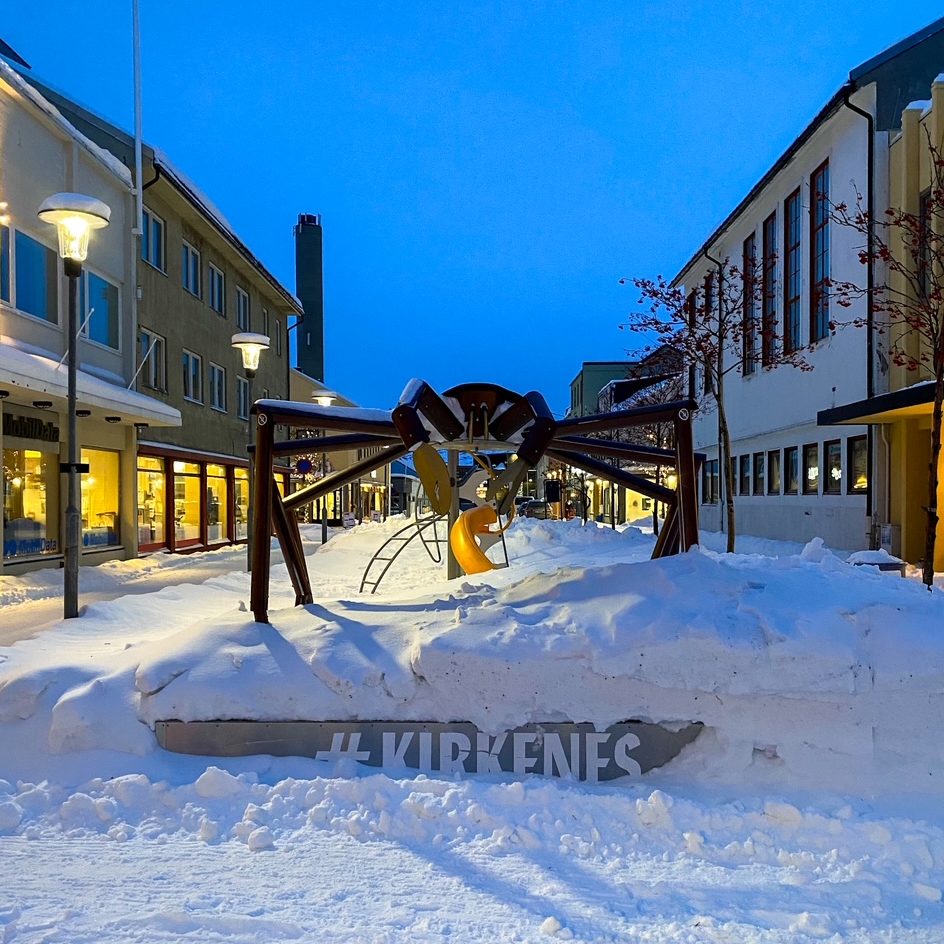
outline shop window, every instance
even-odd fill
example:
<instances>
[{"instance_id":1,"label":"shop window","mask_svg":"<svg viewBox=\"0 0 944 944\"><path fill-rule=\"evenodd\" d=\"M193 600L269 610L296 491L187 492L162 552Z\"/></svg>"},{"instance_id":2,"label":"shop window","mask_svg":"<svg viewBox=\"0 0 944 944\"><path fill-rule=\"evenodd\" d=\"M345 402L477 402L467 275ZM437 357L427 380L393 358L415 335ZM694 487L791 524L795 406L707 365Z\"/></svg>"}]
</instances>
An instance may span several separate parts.
<instances>
[{"instance_id":1,"label":"shop window","mask_svg":"<svg viewBox=\"0 0 944 944\"><path fill-rule=\"evenodd\" d=\"M780 450L772 450L767 453L767 493L771 495L779 495L781 490L781 455Z\"/></svg>"},{"instance_id":2,"label":"shop window","mask_svg":"<svg viewBox=\"0 0 944 944\"><path fill-rule=\"evenodd\" d=\"M199 464L179 461L174 461L174 503L175 541L177 546L183 546L197 544L201 542L201 477Z\"/></svg>"},{"instance_id":3,"label":"shop window","mask_svg":"<svg viewBox=\"0 0 944 944\"><path fill-rule=\"evenodd\" d=\"M868 491L869 485L868 474L867 437L859 436L848 439L847 488L847 493L864 493Z\"/></svg>"},{"instance_id":4,"label":"shop window","mask_svg":"<svg viewBox=\"0 0 944 944\"><path fill-rule=\"evenodd\" d=\"M207 524L207 543L217 543L224 542L229 539L227 470L225 466L217 464L207 464L206 469L206 502Z\"/></svg>"},{"instance_id":5,"label":"shop window","mask_svg":"<svg viewBox=\"0 0 944 944\"><path fill-rule=\"evenodd\" d=\"M58 263L56 252L21 232L16 230L14 241L15 305L18 310L53 323L58 323Z\"/></svg>"},{"instance_id":6,"label":"shop window","mask_svg":"<svg viewBox=\"0 0 944 944\"><path fill-rule=\"evenodd\" d=\"M83 318L83 334L91 340L115 350L119 350L119 328L120 320L118 287L93 273L86 271L85 286L86 297Z\"/></svg>"},{"instance_id":7,"label":"shop window","mask_svg":"<svg viewBox=\"0 0 944 944\"><path fill-rule=\"evenodd\" d=\"M163 458L139 456L137 463L137 512L138 544L140 549L149 549L167 546L166 523L166 477Z\"/></svg>"},{"instance_id":8,"label":"shop window","mask_svg":"<svg viewBox=\"0 0 944 944\"><path fill-rule=\"evenodd\" d=\"M248 533L249 478L247 468L235 467L234 473L235 540L246 540Z\"/></svg>"},{"instance_id":9,"label":"shop window","mask_svg":"<svg viewBox=\"0 0 944 944\"><path fill-rule=\"evenodd\" d=\"M743 496L751 494L751 459L750 455L746 454L739 457L739 494Z\"/></svg>"},{"instance_id":10,"label":"shop window","mask_svg":"<svg viewBox=\"0 0 944 944\"><path fill-rule=\"evenodd\" d=\"M808 444L803 447L803 461L804 465L803 484L803 494L818 494L819 490L820 469L819 464L819 449L818 444Z\"/></svg>"},{"instance_id":11,"label":"shop window","mask_svg":"<svg viewBox=\"0 0 944 944\"><path fill-rule=\"evenodd\" d=\"M59 487L58 453L31 449L3 449L3 559L26 558L59 553L58 531Z\"/></svg>"},{"instance_id":12,"label":"shop window","mask_svg":"<svg viewBox=\"0 0 944 944\"><path fill-rule=\"evenodd\" d=\"M10 241L9 228L3 225L0 229L0 300L10 303L11 298L10 291Z\"/></svg>"},{"instance_id":13,"label":"shop window","mask_svg":"<svg viewBox=\"0 0 944 944\"><path fill-rule=\"evenodd\" d=\"M840 494L842 486L842 453L841 442L837 440L824 443L824 494Z\"/></svg>"},{"instance_id":14,"label":"shop window","mask_svg":"<svg viewBox=\"0 0 944 944\"><path fill-rule=\"evenodd\" d=\"M145 329L139 329L139 360L143 366L140 375L145 386L158 391L166 391L166 342L163 338Z\"/></svg>"},{"instance_id":15,"label":"shop window","mask_svg":"<svg viewBox=\"0 0 944 944\"><path fill-rule=\"evenodd\" d=\"M81 461L89 466L89 472L81 476L81 500L82 546L86 549L113 546L120 544L119 522L119 453L110 451L81 449Z\"/></svg>"},{"instance_id":16,"label":"shop window","mask_svg":"<svg viewBox=\"0 0 944 944\"><path fill-rule=\"evenodd\" d=\"M754 454L753 459L753 495L763 495L766 493L765 480L765 455L762 451Z\"/></svg>"},{"instance_id":17,"label":"shop window","mask_svg":"<svg viewBox=\"0 0 944 944\"><path fill-rule=\"evenodd\" d=\"M718 502L719 498L719 464L717 459L705 461L702 467L702 504L714 504Z\"/></svg>"},{"instance_id":18,"label":"shop window","mask_svg":"<svg viewBox=\"0 0 944 944\"><path fill-rule=\"evenodd\" d=\"M798 447L788 447L783 451L784 461L784 494L793 495L798 494L799 471L798 460L799 462Z\"/></svg>"}]
</instances>

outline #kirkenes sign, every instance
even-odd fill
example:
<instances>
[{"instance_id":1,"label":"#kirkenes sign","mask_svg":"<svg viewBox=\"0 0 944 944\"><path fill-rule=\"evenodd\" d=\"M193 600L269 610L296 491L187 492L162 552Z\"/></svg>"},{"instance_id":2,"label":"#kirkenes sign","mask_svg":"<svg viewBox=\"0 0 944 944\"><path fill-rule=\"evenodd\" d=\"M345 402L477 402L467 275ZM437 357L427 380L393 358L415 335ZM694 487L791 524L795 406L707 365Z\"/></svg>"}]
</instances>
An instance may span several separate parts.
<instances>
[{"instance_id":1,"label":"#kirkenes sign","mask_svg":"<svg viewBox=\"0 0 944 944\"><path fill-rule=\"evenodd\" d=\"M596 782L637 775L667 763L699 735L703 725L695 722L674 730L658 724L632 721L617 723L599 732L591 723L553 723L531 724L498 734L485 733L469 722L354 722L162 721L155 724L160 746L178 753L215 756L238 756L258 754L311 757L331 761L349 759L374 767L446 773L472 773L537 774Z\"/></svg>"}]
</instances>

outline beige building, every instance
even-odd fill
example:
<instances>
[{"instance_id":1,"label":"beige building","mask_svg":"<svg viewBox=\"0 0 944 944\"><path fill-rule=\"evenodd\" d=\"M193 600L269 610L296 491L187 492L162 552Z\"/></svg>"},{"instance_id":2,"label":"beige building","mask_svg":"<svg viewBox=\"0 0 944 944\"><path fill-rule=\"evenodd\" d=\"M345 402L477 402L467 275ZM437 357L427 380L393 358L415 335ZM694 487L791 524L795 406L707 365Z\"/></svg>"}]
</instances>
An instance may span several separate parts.
<instances>
[{"instance_id":1,"label":"beige building","mask_svg":"<svg viewBox=\"0 0 944 944\"><path fill-rule=\"evenodd\" d=\"M78 290L79 313L77 403L80 460L90 468L81 481L81 536L83 565L138 554L135 471L136 430L180 427L180 412L169 402L131 389L136 368L137 319L131 178L126 168L76 129L14 71L0 61L0 396L0 447L3 459L3 550L0 573L14 574L39 567L62 565L65 482L58 465L67 458L67 289L55 229L37 218L39 203L56 192L76 192L102 200L111 210L110 226L94 233Z\"/></svg>"}]
</instances>

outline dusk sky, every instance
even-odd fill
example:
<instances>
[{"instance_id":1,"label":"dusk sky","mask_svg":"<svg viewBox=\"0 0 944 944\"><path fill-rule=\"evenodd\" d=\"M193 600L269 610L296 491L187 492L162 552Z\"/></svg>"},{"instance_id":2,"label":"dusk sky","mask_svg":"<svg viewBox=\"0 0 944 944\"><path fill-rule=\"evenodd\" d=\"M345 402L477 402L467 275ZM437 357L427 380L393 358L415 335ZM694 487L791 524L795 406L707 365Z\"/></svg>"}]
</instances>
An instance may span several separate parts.
<instances>
[{"instance_id":1,"label":"dusk sky","mask_svg":"<svg viewBox=\"0 0 944 944\"><path fill-rule=\"evenodd\" d=\"M325 236L327 384L367 406L392 408L408 378L418 375L440 389L466 381L495 381L520 392L538 388L557 412L567 407L569 383L584 360L620 360L634 340L617 328L636 299L621 276L673 275L815 114L856 65L942 15L934 0L764 3L717 0L710 2L383 3L193 2L141 0L145 140L157 145L217 203L244 240L288 288L295 288L292 228L299 212L322 214ZM34 75L125 127L132 129L131 0L103 0L92 4L8 5L0 21L0 35L32 64Z\"/></svg>"}]
</instances>

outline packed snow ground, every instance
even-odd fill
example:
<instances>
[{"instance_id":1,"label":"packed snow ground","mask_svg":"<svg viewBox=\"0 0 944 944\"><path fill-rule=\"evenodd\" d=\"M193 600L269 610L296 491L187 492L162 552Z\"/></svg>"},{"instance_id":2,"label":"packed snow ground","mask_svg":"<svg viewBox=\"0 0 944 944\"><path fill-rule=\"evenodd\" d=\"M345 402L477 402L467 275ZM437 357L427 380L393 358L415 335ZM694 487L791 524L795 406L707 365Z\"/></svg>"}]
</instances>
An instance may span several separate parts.
<instances>
[{"instance_id":1,"label":"packed snow ground","mask_svg":"<svg viewBox=\"0 0 944 944\"><path fill-rule=\"evenodd\" d=\"M255 625L245 612L249 577L240 570L135 594L136 580L180 572L173 558L111 566L83 615L0 651L0 941L542 941L944 941L944 839L942 737L944 594L837 559L816 541L804 549L741 544L756 554L721 555L710 550L650 563L651 538L637 531L524 520L508 533L512 568L450 584L417 548L371 597L356 593L368 557L401 522L362 526L320 547L305 535L316 603L296 611L284 567L273 569L272 628ZM172 755L157 749L150 725L155 719L246 717L462 718L491 730L533 719L706 721L706 732L673 763L639 780L602 785L490 776L460 779L287 758L209 759ZM43 577L4 583L0 623L41 604Z\"/></svg>"}]
</instances>

